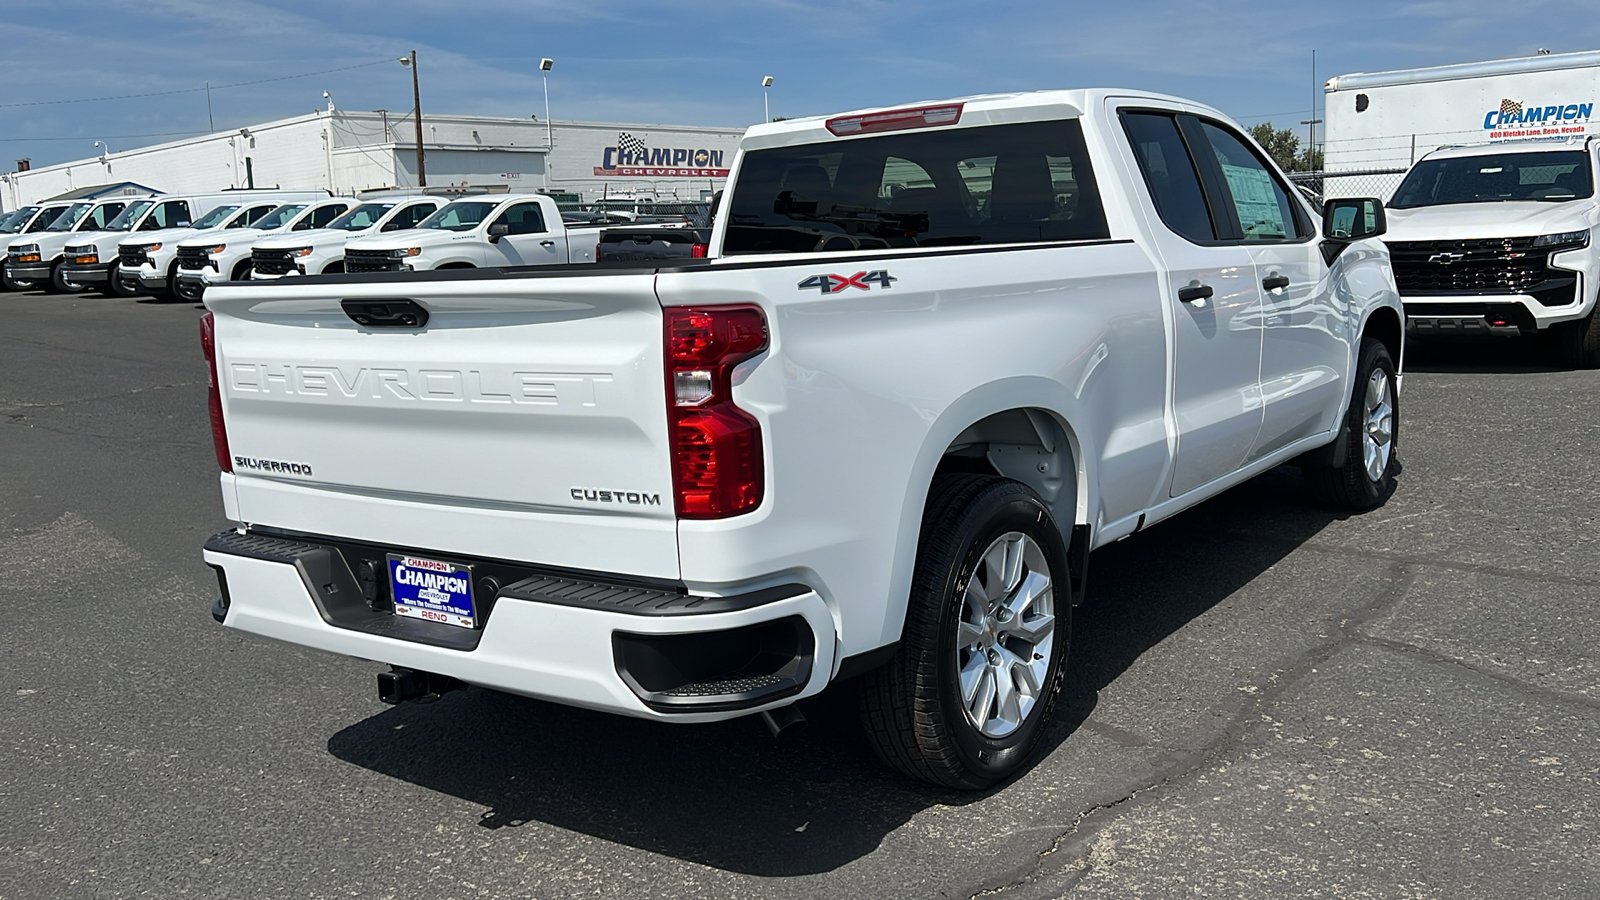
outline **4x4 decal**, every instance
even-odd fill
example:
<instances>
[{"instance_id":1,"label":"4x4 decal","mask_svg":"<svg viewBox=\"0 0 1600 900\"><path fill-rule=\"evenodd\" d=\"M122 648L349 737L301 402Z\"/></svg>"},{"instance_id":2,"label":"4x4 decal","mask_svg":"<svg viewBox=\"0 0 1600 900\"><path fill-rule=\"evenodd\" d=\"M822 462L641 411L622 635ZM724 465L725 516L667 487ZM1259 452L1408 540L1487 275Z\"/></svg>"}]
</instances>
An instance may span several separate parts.
<instances>
[{"instance_id":1,"label":"4x4 decal","mask_svg":"<svg viewBox=\"0 0 1600 900\"><path fill-rule=\"evenodd\" d=\"M850 276L831 274L810 276L799 282L798 289L802 290L816 288L823 294L837 293L849 287L853 287L863 290L869 290L874 282L884 289L889 288L896 279L885 270L859 272Z\"/></svg>"}]
</instances>

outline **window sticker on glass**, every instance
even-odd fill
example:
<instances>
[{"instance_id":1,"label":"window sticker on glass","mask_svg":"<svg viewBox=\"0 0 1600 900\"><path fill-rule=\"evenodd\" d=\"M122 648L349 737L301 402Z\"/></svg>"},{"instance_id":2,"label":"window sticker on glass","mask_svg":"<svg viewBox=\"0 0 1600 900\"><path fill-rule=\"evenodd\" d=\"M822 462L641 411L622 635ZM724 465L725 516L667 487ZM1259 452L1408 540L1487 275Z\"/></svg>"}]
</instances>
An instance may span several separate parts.
<instances>
[{"instance_id":1,"label":"window sticker on glass","mask_svg":"<svg viewBox=\"0 0 1600 900\"><path fill-rule=\"evenodd\" d=\"M1261 169L1228 165L1224 162L1221 167L1233 197L1245 239L1284 238L1287 232L1270 175Z\"/></svg>"}]
</instances>

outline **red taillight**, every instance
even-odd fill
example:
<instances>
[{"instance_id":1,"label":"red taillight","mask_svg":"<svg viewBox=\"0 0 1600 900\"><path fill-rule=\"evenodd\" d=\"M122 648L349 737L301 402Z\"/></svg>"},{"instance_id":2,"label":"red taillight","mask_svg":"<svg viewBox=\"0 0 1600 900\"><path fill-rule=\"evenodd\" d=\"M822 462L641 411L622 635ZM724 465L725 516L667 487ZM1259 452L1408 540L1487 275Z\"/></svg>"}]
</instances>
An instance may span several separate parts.
<instances>
[{"instance_id":1,"label":"red taillight","mask_svg":"<svg viewBox=\"0 0 1600 900\"><path fill-rule=\"evenodd\" d=\"M200 328L203 353L209 368L208 404L212 435L217 463L223 472L231 473L233 469L227 438L221 402L220 387L216 358L213 314L208 310L200 319Z\"/></svg>"},{"instance_id":2,"label":"red taillight","mask_svg":"<svg viewBox=\"0 0 1600 900\"><path fill-rule=\"evenodd\" d=\"M961 119L963 103L952 103L887 111L876 113L836 117L825 121L826 129L836 136L850 136L863 134L956 124Z\"/></svg>"},{"instance_id":3,"label":"red taillight","mask_svg":"<svg viewBox=\"0 0 1600 900\"><path fill-rule=\"evenodd\" d=\"M665 310L666 365L668 414L672 445L675 505L678 517L692 519L721 518L752 510L761 504L764 486L761 434L758 420L732 403L731 383L734 367L764 351L768 343L765 315L756 306L673 307Z\"/></svg>"},{"instance_id":4,"label":"red taillight","mask_svg":"<svg viewBox=\"0 0 1600 900\"><path fill-rule=\"evenodd\" d=\"M707 258L708 250L708 245L703 243L695 243L691 245L690 254L690 258L699 259Z\"/></svg>"}]
</instances>

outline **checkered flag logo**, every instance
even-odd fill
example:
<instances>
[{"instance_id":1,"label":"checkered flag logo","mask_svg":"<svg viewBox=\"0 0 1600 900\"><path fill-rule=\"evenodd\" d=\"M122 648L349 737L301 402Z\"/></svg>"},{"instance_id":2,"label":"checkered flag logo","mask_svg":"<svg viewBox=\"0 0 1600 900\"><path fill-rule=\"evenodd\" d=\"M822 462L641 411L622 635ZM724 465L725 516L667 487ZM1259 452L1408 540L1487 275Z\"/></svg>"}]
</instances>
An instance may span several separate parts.
<instances>
[{"instance_id":1,"label":"checkered flag logo","mask_svg":"<svg viewBox=\"0 0 1600 900\"><path fill-rule=\"evenodd\" d=\"M1502 99L1500 110L1501 114L1507 117L1515 116L1521 114L1523 107L1521 103L1508 99Z\"/></svg>"},{"instance_id":2,"label":"checkered flag logo","mask_svg":"<svg viewBox=\"0 0 1600 900\"><path fill-rule=\"evenodd\" d=\"M625 157L636 157L644 155L647 149L644 141L628 133L618 133L618 148Z\"/></svg>"}]
</instances>

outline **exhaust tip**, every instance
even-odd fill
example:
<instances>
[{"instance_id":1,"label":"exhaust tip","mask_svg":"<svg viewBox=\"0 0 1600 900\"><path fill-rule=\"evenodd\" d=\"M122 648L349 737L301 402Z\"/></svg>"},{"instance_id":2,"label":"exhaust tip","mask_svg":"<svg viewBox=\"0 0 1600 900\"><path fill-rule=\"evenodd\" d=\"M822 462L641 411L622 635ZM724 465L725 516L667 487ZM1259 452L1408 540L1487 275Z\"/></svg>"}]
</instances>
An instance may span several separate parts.
<instances>
[{"instance_id":1,"label":"exhaust tip","mask_svg":"<svg viewBox=\"0 0 1600 900\"><path fill-rule=\"evenodd\" d=\"M770 710L762 711L758 716L767 727L775 739L783 739L797 734L805 728L807 720L794 706L790 705Z\"/></svg>"}]
</instances>

